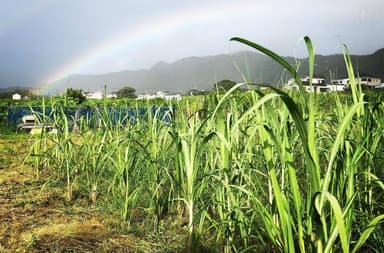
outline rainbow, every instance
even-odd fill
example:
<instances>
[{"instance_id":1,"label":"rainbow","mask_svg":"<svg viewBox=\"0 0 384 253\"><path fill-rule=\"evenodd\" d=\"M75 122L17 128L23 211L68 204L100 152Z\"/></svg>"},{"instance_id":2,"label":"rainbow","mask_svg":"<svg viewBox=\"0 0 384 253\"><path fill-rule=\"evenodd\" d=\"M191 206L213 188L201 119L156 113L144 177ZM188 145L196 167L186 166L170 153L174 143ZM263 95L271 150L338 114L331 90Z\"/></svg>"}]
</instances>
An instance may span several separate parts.
<instances>
[{"instance_id":1,"label":"rainbow","mask_svg":"<svg viewBox=\"0 0 384 253\"><path fill-rule=\"evenodd\" d=\"M42 90L47 89L55 82L62 79L84 67L97 61L115 52L128 46L130 43L145 40L156 38L156 35L166 34L191 25L207 22L225 18L244 16L255 15L257 8L261 6L254 3L257 1L249 1L240 3L230 4L223 6L212 6L208 8L191 9L164 14L153 18L136 26L120 32L115 36L90 49L71 61L57 69L39 82L40 84L37 89Z\"/></svg>"}]
</instances>

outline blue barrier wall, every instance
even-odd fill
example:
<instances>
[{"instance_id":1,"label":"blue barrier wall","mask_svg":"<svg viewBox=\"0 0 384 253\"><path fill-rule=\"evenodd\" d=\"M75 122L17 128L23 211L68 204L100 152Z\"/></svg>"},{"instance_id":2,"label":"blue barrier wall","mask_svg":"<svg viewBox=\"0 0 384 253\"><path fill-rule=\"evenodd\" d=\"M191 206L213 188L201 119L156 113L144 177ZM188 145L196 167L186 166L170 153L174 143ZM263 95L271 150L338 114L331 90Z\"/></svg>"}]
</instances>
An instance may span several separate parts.
<instances>
[{"instance_id":1,"label":"blue barrier wall","mask_svg":"<svg viewBox=\"0 0 384 253\"><path fill-rule=\"evenodd\" d=\"M173 122L175 110L168 107L151 107L148 111L148 108L132 108L110 107L106 108L90 107L80 107L78 108L67 108L63 109L65 114L69 120L69 123L73 124L73 121L82 118L82 117L90 121L98 122L102 115L106 113L109 121L115 124L118 122L124 124L132 123L138 119L145 119L149 116L148 113L150 112L152 116L164 122L169 123ZM20 123L23 116L33 114L41 118L44 114L48 119L53 119L54 114L59 112L54 108L48 107L44 108L40 107L17 107L9 106L7 114L7 122L9 126L15 127Z\"/></svg>"}]
</instances>

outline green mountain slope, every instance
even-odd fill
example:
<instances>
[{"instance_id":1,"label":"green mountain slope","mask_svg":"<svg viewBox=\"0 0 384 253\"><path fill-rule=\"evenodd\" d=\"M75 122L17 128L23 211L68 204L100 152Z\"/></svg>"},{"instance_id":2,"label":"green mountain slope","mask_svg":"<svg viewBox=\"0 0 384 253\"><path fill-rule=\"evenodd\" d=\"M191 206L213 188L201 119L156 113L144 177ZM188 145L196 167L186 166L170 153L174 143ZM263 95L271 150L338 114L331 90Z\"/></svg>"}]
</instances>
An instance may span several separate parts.
<instances>
[{"instance_id":1,"label":"green mountain slope","mask_svg":"<svg viewBox=\"0 0 384 253\"><path fill-rule=\"evenodd\" d=\"M212 89L214 83L224 79L228 79L240 82L245 79L251 82L258 83L269 83L274 85L278 85L284 83L290 78L277 63L274 62L267 57L256 52L240 52L229 55L221 55L201 57L190 57L179 60L173 63L167 63L161 62L146 70L126 71L96 75L74 75L53 84L52 87L62 91L67 87L74 87L92 91L102 89L106 84L109 90L117 90L124 86L129 86L133 87L140 93L160 90L167 91L185 91L192 88L197 89ZM352 55L351 58L357 72L366 73L381 77L384 82L384 49L381 49L370 55ZM343 56L342 54L325 56L319 55L316 56L316 61L315 74L324 76L328 81L332 75L335 78L342 78L347 76ZM308 73L308 68L307 59L295 59L291 57L286 57L287 61L294 65L300 62L299 73L304 76Z\"/></svg>"}]
</instances>

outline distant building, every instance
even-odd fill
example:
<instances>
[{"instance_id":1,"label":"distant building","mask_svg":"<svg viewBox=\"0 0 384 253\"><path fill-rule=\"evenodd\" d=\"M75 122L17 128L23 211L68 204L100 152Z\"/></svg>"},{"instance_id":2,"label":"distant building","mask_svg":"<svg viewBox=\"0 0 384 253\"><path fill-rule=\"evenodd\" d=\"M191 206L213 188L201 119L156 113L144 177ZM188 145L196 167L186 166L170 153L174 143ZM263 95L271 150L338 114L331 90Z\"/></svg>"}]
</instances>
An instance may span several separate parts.
<instances>
[{"instance_id":1,"label":"distant building","mask_svg":"<svg viewBox=\"0 0 384 253\"><path fill-rule=\"evenodd\" d=\"M326 86L327 84L325 82L325 78L322 76L313 76L312 81L312 85L317 86ZM305 85L309 85L310 83L310 77L308 76L306 77L301 79L301 80L304 86Z\"/></svg>"},{"instance_id":2,"label":"distant building","mask_svg":"<svg viewBox=\"0 0 384 253\"><path fill-rule=\"evenodd\" d=\"M187 93L186 91L185 95L192 96L203 95L207 93L207 91L203 89L195 89L194 88L190 89Z\"/></svg>"},{"instance_id":3,"label":"distant building","mask_svg":"<svg viewBox=\"0 0 384 253\"><path fill-rule=\"evenodd\" d=\"M84 92L83 95L88 99L102 99L103 97L103 92L99 91L95 91L97 92Z\"/></svg>"},{"instance_id":4,"label":"distant building","mask_svg":"<svg viewBox=\"0 0 384 253\"><path fill-rule=\"evenodd\" d=\"M381 79L370 74L363 73L359 73L361 74L355 76L356 80L355 78L356 83L360 83L363 88L373 88L380 84L381 83ZM344 78L342 79L338 79L332 80L332 84L336 84L341 85L341 84L345 86L345 88L349 88L350 83L350 79L348 78Z\"/></svg>"},{"instance_id":5,"label":"distant building","mask_svg":"<svg viewBox=\"0 0 384 253\"><path fill-rule=\"evenodd\" d=\"M169 100L174 100L181 101L182 99L182 98L181 94L166 94L164 97L164 99Z\"/></svg>"},{"instance_id":6,"label":"distant building","mask_svg":"<svg viewBox=\"0 0 384 253\"><path fill-rule=\"evenodd\" d=\"M310 85L310 79L308 76L304 78L300 78L302 84L305 91L310 93L313 92L319 93L324 92L339 92L344 91L347 86L348 82L347 84L348 79L344 79L334 80L333 79L332 84L328 84L325 82L325 78L320 76L314 76L312 79L312 85ZM288 83L285 87L289 89L299 90L299 86L293 78L288 81Z\"/></svg>"},{"instance_id":7,"label":"distant building","mask_svg":"<svg viewBox=\"0 0 384 253\"><path fill-rule=\"evenodd\" d=\"M269 83L246 83L246 84L240 87L240 90L244 92L256 90L266 90L271 89L269 88L273 86Z\"/></svg>"},{"instance_id":8,"label":"distant building","mask_svg":"<svg viewBox=\"0 0 384 253\"><path fill-rule=\"evenodd\" d=\"M332 84L327 86L331 87L330 88L329 92L330 91L339 92L345 91L346 87L344 84Z\"/></svg>"},{"instance_id":9,"label":"distant building","mask_svg":"<svg viewBox=\"0 0 384 253\"><path fill-rule=\"evenodd\" d=\"M21 100L21 95L17 93L16 93L12 95L12 100Z\"/></svg>"},{"instance_id":10,"label":"distant building","mask_svg":"<svg viewBox=\"0 0 384 253\"><path fill-rule=\"evenodd\" d=\"M146 99L150 99L155 98L154 95L147 93L145 94L139 94L137 97L138 100Z\"/></svg>"},{"instance_id":11,"label":"distant building","mask_svg":"<svg viewBox=\"0 0 384 253\"><path fill-rule=\"evenodd\" d=\"M153 94L148 93L144 94L139 94L137 98L138 100L145 99L150 99L161 98L167 100L175 100L179 101L183 99L182 98L181 94L177 93L165 92L159 91Z\"/></svg>"},{"instance_id":12,"label":"distant building","mask_svg":"<svg viewBox=\"0 0 384 253\"><path fill-rule=\"evenodd\" d=\"M373 88L378 85L381 84L381 79L375 76L369 74L361 73L358 78L359 78L360 84L365 87L369 88Z\"/></svg>"},{"instance_id":13,"label":"distant building","mask_svg":"<svg viewBox=\"0 0 384 253\"><path fill-rule=\"evenodd\" d=\"M107 98L117 98L117 95L114 93L109 93L111 94L107 94Z\"/></svg>"},{"instance_id":14,"label":"distant building","mask_svg":"<svg viewBox=\"0 0 384 253\"><path fill-rule=\"evenodd\" d=\"M333 91L335 88L325 82L325 78L321 76L313 76L312 81L312 86L311 83L311 78L308 76L305 77L300 79L301 82L305 91L310 93L314 92L318 93L322 92L326 92ZM293 78L289 80L287 86L286 84L286 88L290 89L299 90L299 85L295 82L297 81Z\"/></svg>"},{"instance_id":15,"label":"distant building","mask_svg":"<svg viewBox=\"0 0 384 253\"><path fill-rule=\"evenodd\" d=\"M330 82L334 85L344 85L346 88L349 84L349 79L347 78L343 78L345 79L335 79Z\"/></svg>"}]
</instances>

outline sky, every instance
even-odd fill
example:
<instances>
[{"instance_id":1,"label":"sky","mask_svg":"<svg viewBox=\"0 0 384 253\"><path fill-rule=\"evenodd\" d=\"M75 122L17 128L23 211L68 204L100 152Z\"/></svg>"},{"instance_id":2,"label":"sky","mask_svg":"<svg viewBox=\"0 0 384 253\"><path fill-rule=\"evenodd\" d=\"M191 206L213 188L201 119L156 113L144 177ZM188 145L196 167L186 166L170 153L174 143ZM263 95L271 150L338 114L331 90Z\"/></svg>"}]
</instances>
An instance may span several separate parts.
<instances>
[{"instance_id":1,"label":"sky","mask_svg":"<svg viewBox=\"0 0 384 253\"><path fill-rule=\"evenodd\" d=\"M14 86L49 87L49 84L73 74L96 74L128 70L147 69L161 61L170 63L189 56L200 56L232 53L243 50L253 50L236 42L229 42L230 38L236 36L254 41L284 56L305 57L306 53L303 37L307 35L311 37L317 54L329 55L342 52L342 44L346 44L352 54L370 54L384 46L384 2L380 0L252 0L166 0L160 1L148 0L0 0L0 88Z\"/></svg>"}]
</instances>

